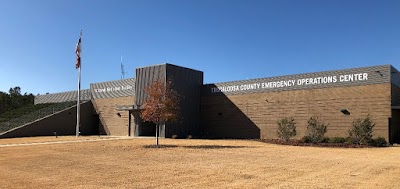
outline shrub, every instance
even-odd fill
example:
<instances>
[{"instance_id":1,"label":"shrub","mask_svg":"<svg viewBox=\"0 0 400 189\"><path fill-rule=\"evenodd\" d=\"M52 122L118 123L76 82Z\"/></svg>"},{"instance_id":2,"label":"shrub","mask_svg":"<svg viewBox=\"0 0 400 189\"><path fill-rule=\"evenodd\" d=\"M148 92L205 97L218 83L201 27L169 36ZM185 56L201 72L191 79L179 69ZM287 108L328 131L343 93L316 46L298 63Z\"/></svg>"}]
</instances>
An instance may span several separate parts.
<instances>
[{"instance_id":1,"label":"shrub","mask_svg":"<svg viewBox=\"0 0 400 189\"><path fill-rule=\"evenodd\" d=\"M280 139L287 141L292 137L296 135L296 123L292 117L288 118L289 117L286 117L279 120L278 119L277 125L278 123L278 128L277 133Z\"/></svg>"},{"instance_id":2,"label":"shrub","mask_svg":"<svg viewBox=\"0 0 400 189\"><path fill-rule=\"evenodd\" d=\"M312 139L311 141L311 137L307 136L304 136L303 138L302 136L301 143L311 143Z\"/></svg>"},{"instance_id":3,"label":"shrub","mask_svg":"<svg viewBox=\"0 0 400 189\"><path fill-rule=\"evenodd\" d=\"M369 145L379 147L383 147L387 146L387 140L386 142L385 138L381 137L377 137L379 138L373 139L373 138L368 141L368 143Z\"/></svg>"},{"instance_id":4,"label":"shrub","mask_svg":"<svg viewBox=\"0 0 400 189\"><path fill-rule=\"evenodd\" d=\"M372 138L372 130L375 125L368 115L367 117L363 119L363 118L356 119L352 124L352 128L348 131L350 139L351 138L353 142L353 143L360 144L368 144L368 143Z\"/></svg>"},{"instance_id":5,"label":"shrub","mask_svg":"<svg viewBox=\"0 0 400 189\"><path fill-rule=\"evenodd\" d=\"M345 143L350 144L354 144L354 140L350 137L346 137L345 139Z\"/></svg>"},{"instance_id":6,"label":"shrub","mask_svg":"<svg viewBox=\"0 0 400 189\"><path fill-rule=\"evenodd\" d=\"M318 117L310 117L310 119L308 121L307 131L306 132L306 136L310 137L312 143L318 143L322 141L325 133L326 133L327 129L327 125L320 120L319 119Z\"/></svg>"},{"instance_id":7,"label":"shrub","mask_svg":"<svg viewBox=\"0 0 400 189\"><path fill-rule=\"evenodd\" d=\"M342 137L332 137L334 138L330 138L329 142L332 143L345 143L346 141L346 139Z\"/></svg>"},{"instance_id":8,"label":"shrub","mask_svg":"<svg viewBox=\"0 0 400 189\"><path fill-rule=\"evenodd\" d=\"M319 142L324 143L329 143L330 139L329 137L323 137L321 141Z\"/></svg>"}]
</instances>

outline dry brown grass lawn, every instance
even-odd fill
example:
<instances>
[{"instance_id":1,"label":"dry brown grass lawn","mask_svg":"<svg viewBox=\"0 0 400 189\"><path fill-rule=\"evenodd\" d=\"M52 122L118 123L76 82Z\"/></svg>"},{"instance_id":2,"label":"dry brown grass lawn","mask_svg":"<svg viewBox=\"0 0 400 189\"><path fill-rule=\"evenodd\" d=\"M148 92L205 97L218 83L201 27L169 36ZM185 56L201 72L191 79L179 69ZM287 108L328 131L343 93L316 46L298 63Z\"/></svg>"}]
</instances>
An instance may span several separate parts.
<instances>
[{"instance_id":1,"label":"dry brown grass lawn","mask_svg":"<svg viewBox=\"0 0 400 189\"><path fill-rule=\"evenodd\" d=\"M103 140L91 142L5 147L0 147L0 188L400 188L400 147L351 149L285 146L269 144L254 141L236 140L183 140L161 139L162 148L151 148L156 140L150 139L137 138L124 140ZM1 139L0 144L9 143L13 141ZM16 143L22 139L14 139ZM41 141L38 137L33 140ZM57 140L66 140L65 137Z\"/></svg>"},{"instance_id":2,"label":"dry brown grass lawn","mask_svg":"<svg viewBox=\"0 0 400 189\"><path fill-rule=\"evenodd\" d=\"M31 144L47 142L52 142L71 141L84 141L91 140L106 139L115 138L117 137L99 136L81 136L77 137L73 136L60 136L56 138L55 136L47 136L45 137L32 137L14 138L10 138L0 139L0 145L20 144Z\"/></svg>"}]
</instances>

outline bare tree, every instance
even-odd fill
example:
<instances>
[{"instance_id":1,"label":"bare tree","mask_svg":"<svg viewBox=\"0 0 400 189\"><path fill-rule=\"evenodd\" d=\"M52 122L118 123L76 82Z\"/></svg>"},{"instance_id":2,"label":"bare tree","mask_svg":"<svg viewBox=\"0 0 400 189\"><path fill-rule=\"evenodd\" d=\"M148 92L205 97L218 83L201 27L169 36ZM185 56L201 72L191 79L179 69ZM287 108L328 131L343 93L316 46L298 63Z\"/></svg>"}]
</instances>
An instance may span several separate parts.
<instances>
[{"instance_id":1,"label":"bare tree","mask_svg":"<svg viewBox=\"0 0 400 189\"><path fill-rule=\"evenodd\" d=\"M159 131L159 127L160 123L172 122L177 121L180 117L180 95L172 88L172 84L169 80L166 83L156 80L146 87L145 91L147 96L144 105L144 109L141 113L141 116L144 121L148 121L156 123L156 145L159 145L158 139Z\"/></svg>"}]
</instances>

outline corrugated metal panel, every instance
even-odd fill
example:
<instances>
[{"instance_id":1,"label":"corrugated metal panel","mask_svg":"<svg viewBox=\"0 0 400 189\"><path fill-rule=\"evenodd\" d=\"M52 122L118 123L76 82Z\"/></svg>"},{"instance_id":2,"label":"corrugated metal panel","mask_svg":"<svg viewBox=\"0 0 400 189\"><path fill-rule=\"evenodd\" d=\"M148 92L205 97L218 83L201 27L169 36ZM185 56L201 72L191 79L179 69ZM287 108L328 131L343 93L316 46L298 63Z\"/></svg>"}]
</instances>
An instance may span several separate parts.
<instances>
[{"instance_id":1,"label":"corrugated metal panel","mask_svg":"<svg viewBox=\"0 0 400 189\"><path fill-rule=\"evenodd\" d=\"M146 98L145 89L147 85L156 80L163 80L165 81L166 70L166 66L165 64L163 65L158 65L139 68L136 69L136 78L137 78L136 82L135 95L136 93L135 100L135 105L142 106Z\"/></svg>"},{"instance_id":2,"label":"corrugated metal panel","mask_svg":"<svg viewBox=\"0 0 400 189\"><path fill-rule=\"evenodd\" d=\"M166 137L172 137L172 135L176 135L179 137L186 137L189 135L197 136L198 134L200 118L200 102L201 88L203 84L203 72L187 68L176 66L171 64L167 64L167 70L166 72L167 76L167 80L171 80L173 84L173 88L182 96L181 103L181 109L182 119L177 123L167 123L165 130Z\"/></svg>"},{"instance_id":3,"label":"corrugated metal panel","mask_svg":"<svg viewBox=\"0 0 400 189\"><path fill-rule=\"evenodd\" d=\"M301 74L276 77L245 80L204 85L202 91L202 95L218 95L223 94L228 95L277 91L283 91L301 89L312 89L316 88L352 86L372 84L389 83L390 81L390 65L382 65L380 66L375 66L342 70L320 72Z\"/></svg>"},{"instance_id":4,"label":"corrugated metal panel","mask_svg":"<svg viewBox=\"0 0 400 189\"><path fill-rule=\"evenodd\" d=\"M391 67L391 72L390 79L392 84L391 95L392 106L396 106L400 104L400 75L399 71L392 66ZM396 116L391 116L395 119L397 119ZM393 110L393 107L392 108Z\"/></svg>"},{"instance_id":5,"label":"corrugated metal panel","mask_svg":"<svg viewBox=\"0 0 400 189\"><path fill-rule=\"evenodd\" d=\"M34 104L52 103L56 103L73 101L77 101L77 99L78 91L67 91L69 92L55 93L51 94L39 95L35 97ZM87 90L81 90L81 94L80 92L82 102L83 101L87 101L91 99L91 94L89 89L85 89Z\"/></svg>"},{"instance_id":6,"label":"corrugated metal panel","mask_svg":"<svg viewBox=\"0 0 400 189\"><path fill-rule=\"evenodd\" d=\"M391 76L390 74L391 83L397 86L398 87L400 87L400 72L392 66L391 67L391 72L390 70Z\"/></svg>"},{"instance_id":7,"label":"corrugated metal panel","mask_svg":"<svg viewBox=\"0 0 400 189\"><path fill-rule=\"evenodd\" d=\"M90 89L92 96L93 99L106 98L114 98L128 96L134 96L135 94L135 78L132 78L128 79L119 80L104 82L98 83L94 83L90 85Z\"/></svg>"},{"instance_id":8,"label":"corrugated metal panel","mask_svg":"<svg viewBox=\"0 0 400 189\"><path fill-rule=\"evenodd\" d=\"M135 104L133 104L139 107L139 108L144 104L146 96L145 90L146 86L155 80L165 80L165 64L163 65L158 65L150 66L139 68L136 69L136 83L135 92L136 96L135 97ZM141 134L144 128L141 127L144 125L138 126L140 125L135 125L136 131L135 130L135 135ZM160 133L159 137L165 137L165 125L160 125L159 131ZM139 124L139 122L135 122L135 124ZM135 119L140 119L137 117L135 117Z\"/></svg>"},{"instance_id":9,"label":"corrugated metal panel","mask_svg":"<svg viewBox=\"0 0 400 189\"><path fill-rule=\"evenodd\" d=\"M171 137L172 135L176 135L180 137L185 137L188 135L196 135L199 127L200 103L201 87L203 83L203 72L198 71L187 68L177 66L170 64L161 64L163 65L158 65L139 68L136 69L136 92L135 105L140 106L144 104L146 97L145 88L152 82L156 80L160 80L164 82L167 80L172 80L173 86L172 86L178 93L184 97L181 102L182 110L182 118L180 122L176 123L168 123L160 128L160 136L165 137Z\"/></svg>"}]
</instances>

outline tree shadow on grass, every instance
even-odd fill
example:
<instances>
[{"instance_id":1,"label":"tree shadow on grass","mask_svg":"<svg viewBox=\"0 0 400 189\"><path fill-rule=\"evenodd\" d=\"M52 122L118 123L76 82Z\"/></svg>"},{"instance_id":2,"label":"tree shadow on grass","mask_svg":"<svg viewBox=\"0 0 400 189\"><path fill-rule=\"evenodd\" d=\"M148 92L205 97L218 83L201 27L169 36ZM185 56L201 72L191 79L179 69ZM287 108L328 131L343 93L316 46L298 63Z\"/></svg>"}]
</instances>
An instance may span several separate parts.
<instances>
[{"instance_id":1,"label":"tree shadow on grass","mask_svg":"<svg viewBox=\"0 0 400 189\"><path fill-rule=\"evenodd\" d=\"M160 144L162 145L145 145L142 147L147 148L175 148L179 147L193 149L228 149L245 148L252 148L248 146L231 146L213 145L205 145L187 146L169 145L164 145Z\"/></svg>"},{"instance_id":2,"label":"tree shadow on grass","mask_svg":"<svg viewBox=\"0 0 400 189\"><path fill-rule=\"evenodd\" d=\"M250 148L247 146L229 146L213 145L200 145L196 146L184 146L184 148L199 149L228 149L243 148Z\"/></svg>"},{"instance_id":3,"label":"tree shadow on grass","mask_svg":"<svg viewBox=\"0 0 400 189\"><path fill-rule=\"evenodd\" d=\"M153 144L155 145L145 145L142 147L147 148L175 148L180 146L177 145L165 145L161 144L157 146L158 145Z\"/></svg>"}]
</instances>

